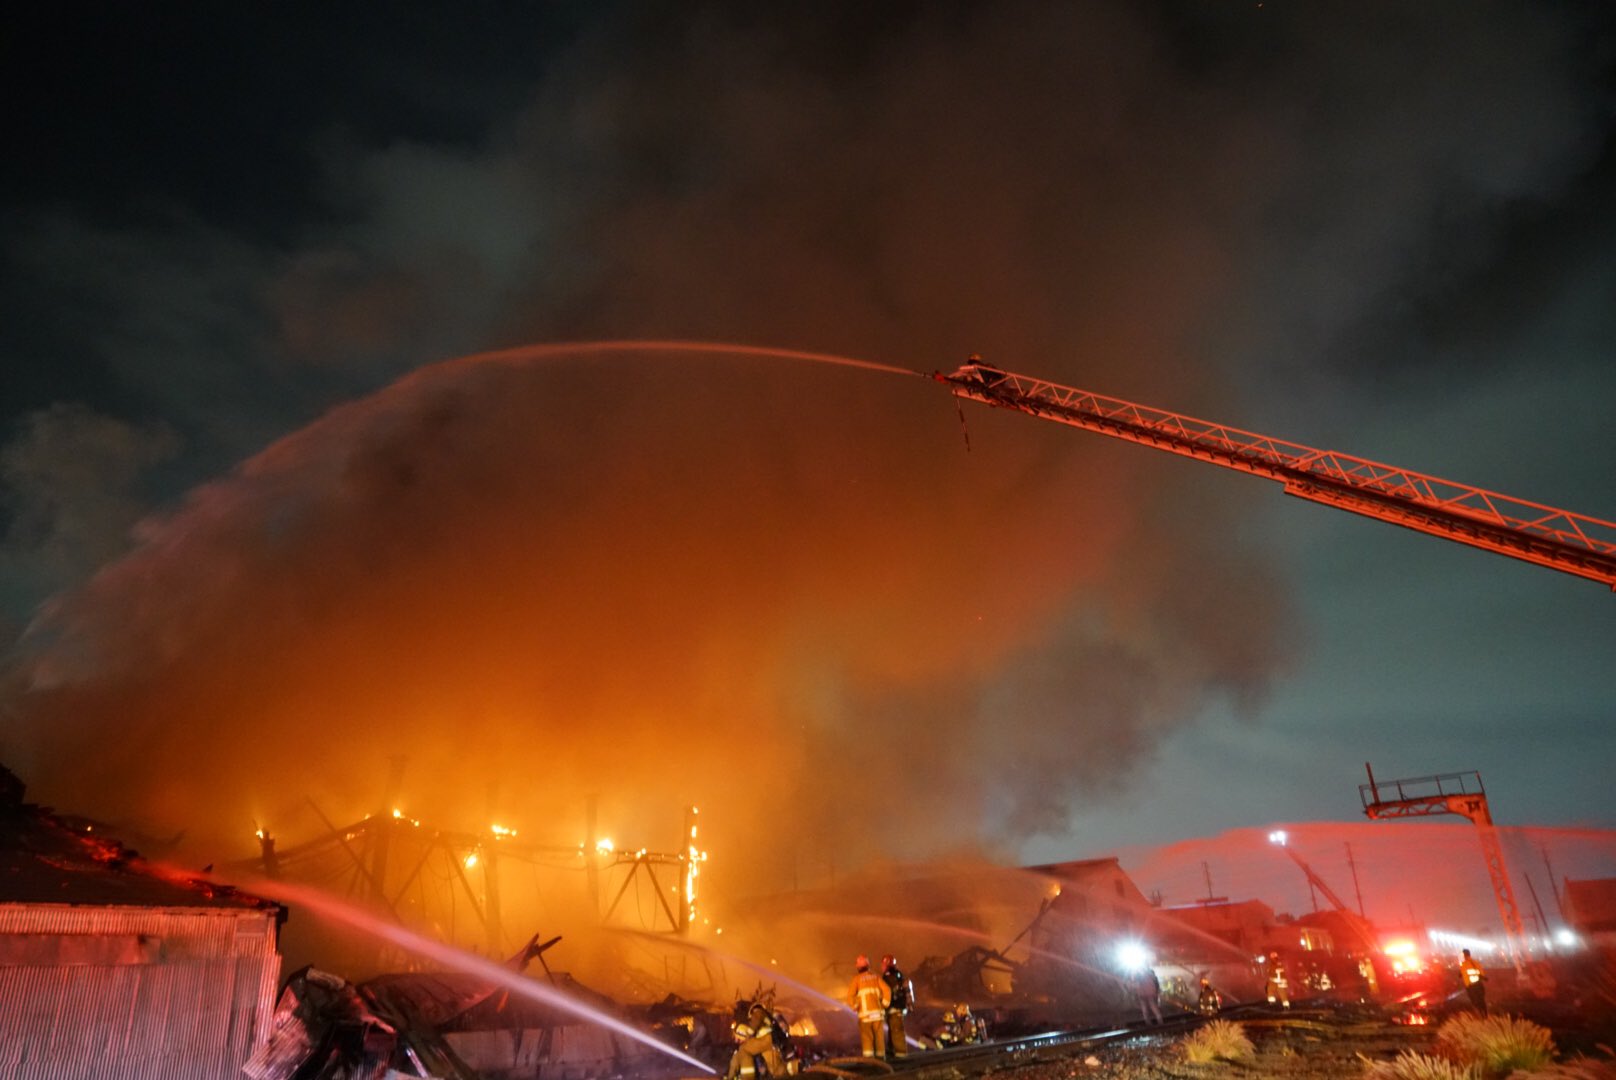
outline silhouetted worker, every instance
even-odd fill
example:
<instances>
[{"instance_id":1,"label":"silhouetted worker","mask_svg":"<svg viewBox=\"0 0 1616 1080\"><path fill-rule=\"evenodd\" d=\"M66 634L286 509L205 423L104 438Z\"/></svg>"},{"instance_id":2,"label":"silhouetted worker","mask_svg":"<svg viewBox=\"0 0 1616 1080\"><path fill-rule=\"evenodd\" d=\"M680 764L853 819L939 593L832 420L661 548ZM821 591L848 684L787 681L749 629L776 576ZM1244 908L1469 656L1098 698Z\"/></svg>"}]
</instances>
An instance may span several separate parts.
<instances>
[{"instance_id":1,"label":"silhouetted worker","mask_svg":"<svg viewBox=\"0 0 1616 1080\"><path fill-rule=\"evenodd\" d=\"M1203 1016L1214 1016L1221 1010L1221 993L1211 985L1208 977L1203 976L1200 980L1196 1011Z\"/></svg>"},{"instance_id":2,"label":"silhouetted worker","mask_svg":"<svg viewBox=\"0 0 1616 1080\"><path fill-rule=\"evenodd\" d=\"M1471 1003L1478 1011L1485 1015L1487 1011L1485 987L1486 975L1481 965L1473 958L1469 949L1463 949L1459 968L1462 982Z\"/></svg>"},{"instance_id":3,"label":"silhouetted worker","mask_svg":"<svg viewBox=\"0 0 1616 1080\"><path fill-rule=\"evenodd\" d=\"M904 1057L907 1053L907 1041L904 1017L912 1005L914 994L911 982L900 970L894 955L888 954L883 957L881 977L889 992L886 1014L888 1054L895 1057Z\"/></svg>"},{"instance_id":4,"label":"silhouetted worker","mask_svg":"<svg viewBox=\"0 0 1616 1080\"><path fill-rule=\"evenodd\" d=\"M856 960L856 971L849 988L850 1002L858 1016L862 1056L867 1057L885 1057L886 1014L891 994L881 976L871 971L868 957L860 954Z\"/></svg>"},{"instance_id":5,"label":"silhouetted worker","mask_svg":"<svg viewBox=\"0 0 1616 1080\"><path fill-rule=\"evenodd\" d=\"M1269 1004L1277 1004L1286 1009L1290 1008L1287 973L1283 964L1276 952L1271 952L1268 957L1266 991L1266 998Z\"/></svg>"},{"instance_id":6,"label":"silhouetted worker","mask_svg":"<svg viewBox=\"0 0 1616 1080\"><path fill-rule=\"evenodd\" d=\"M985 362L979 354L971 353L962 367L955 372L955 377L968 379L977 382L985 389L992 389L1005 382L1008 377L1005 372Z\"/></svg>"},{"instance_id":7,"label":"silhouetted worker","mask_svg":"<svg viewBox=\"0 0 1616 1080\"><path fill-rule=\"evenodd\" d=\"M974 1043L985 1042L987 1038L987 1026L985 1018L972 1013L969 1003L957 1003L955 1011L959 1042L964 1043Z\"/></svg>"},{"instance_id":8,"label":"silhouetted worker","mask_svg":"<svg viewBox=\"0 0 1616 1080\"><path fill-rule=\"evenodd\" d=\"M1146 965L1135 978L1135 991L1138 999L1142 1021L1158 1024L1164 1023L1160 1007L1160 983L1152 967Z\"/></svg>"}]
</instances>

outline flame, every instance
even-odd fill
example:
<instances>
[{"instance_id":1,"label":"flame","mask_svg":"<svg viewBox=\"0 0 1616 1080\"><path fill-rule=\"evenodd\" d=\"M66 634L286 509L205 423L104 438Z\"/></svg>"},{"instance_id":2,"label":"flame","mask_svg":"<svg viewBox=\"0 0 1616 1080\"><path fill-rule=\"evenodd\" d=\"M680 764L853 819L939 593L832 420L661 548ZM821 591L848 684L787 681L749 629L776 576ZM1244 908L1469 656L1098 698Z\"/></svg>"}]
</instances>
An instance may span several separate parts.
<instances>
[{"instance_id":1,"label":"flame","mask_svg":"<svg viewBox=\"0 0 1616 1080\"><path fill-rule=\"evenodd\" d=\"M464 860L464 867L469 870L475 867L478 862L478 856L477 852L473 851L466 856Z\"/></svg>"},{"instance_id":2,"label":"flame","mask_svg":"<svg viewBox=\"0 0 1616 1080\"><path fill-rule=\"evenodd\" d=\"M596 853L603 855L611 855L614 851L614 842L609 838L601 838L596 845Z\"/></svg>"},{"instance_id":3,"label":"flame","mask_svg":"<svg viewBox=\"0 0 1616 1080\"><path fill-rule=\"evenodd\" d=\"M688 926L694 923L697 913L697 887L701 864L707 860L707 853L698 849L696 845L697 825L692 823L689 830L689 838L683 858L684 864L684 925ZM693 818L700 811L692 805L688 810Z\"/></svg>"},{"instance_id":4,"label":"flame","mask_svg":"<svg viewBox=\"0 0 1616 1080\"><path fill-rule=\"evenodd\" d=\"M490 827L492 834L499 838L510 837L514 838L518 835L515 829L505 827L497 823L493 823Z\"/></svg>"}]
</instances>

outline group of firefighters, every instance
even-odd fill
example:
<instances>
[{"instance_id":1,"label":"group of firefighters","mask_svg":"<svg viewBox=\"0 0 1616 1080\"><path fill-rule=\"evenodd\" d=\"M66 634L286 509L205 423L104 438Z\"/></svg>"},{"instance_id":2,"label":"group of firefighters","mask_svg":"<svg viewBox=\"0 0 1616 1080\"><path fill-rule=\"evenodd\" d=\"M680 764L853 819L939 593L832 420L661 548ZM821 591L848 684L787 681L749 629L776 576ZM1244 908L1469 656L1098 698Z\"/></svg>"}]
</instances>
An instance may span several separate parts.
<instances>
[{"instance_id":1,"label":"group of firefighters","mask_svg":"<svg viewBox=\"0 0 1616 1080\"><path fill-rule=\"evenodd\" d=\"M1473 1007L1482 1014L1487 1014L1485 983L1486 975L1481 965L1473 958L1470 949L1462 949L1458 970L1461 985ZM1277 952L1271 952L1267 958L1265 992L1266 1002L1289 1010L1291 1004L1289 994L1289 980L1285 966ZM1207 986L1207 980L1203 979L1203 996Z\"/></svg>"},{"instance_id":2,"label":"group of firefighters","mask_svg":"<svg viewBox=\"0 0 1616 1080\"><path fill-rule=\"evenodd\" d=\"M905 1029L905 1017L913 1005L915 996L912 984L899 968L895 956L883 956L880 973L872 972L868 956L858 955L855 964L856 970L849 987L848 999L858 1016L862 1056L867 1057L906 1057L911 1040ZM972 1014L968 1003L960 1003L943 1014L942 1027L931 1036L934 1044L940 1047L986 1041L986 1022Z\"/></svg>"},{"instance_id":3,"label":"group of firefighters","mask_svg":"<svg viewBox=\"0 0 1616 1080\"><path fill-rule=\"evenodd\" d=\"M869 1058L905 1058L911 1041L905 1030L905 1018L916 999L912 983L901 970L894 955L883 955L879 972L872 971L868 956L858 955L847 997L858 1018L862 1056ZM732 1078L766 1070L770 1076L785 1076L789 1070L781 1049L785 1039L781 1021L759 1002L751 1003L744 1021L737 1019L734 1026L738 1044L727 1076ZM962 1002L943 1014L943 1027L931 1036L938 1047L986 1041L986 1022L973 1015L968 1004ZM1290 1009L1288 973L1277 952L1270 952L1265 963L1265 994L1267 1003ZM1461 982L1474 1008L1485 1014L1485 971L1465 948L1459 967ZM1152 969L1146 967L1135 982L1143 1021L1161 1024L1160 985ZM1219 1013L1223 1003L1221 994L1204 975L1200 980L1194 1011L1206 1017Z\"/></svg>"},{"instance_id":4,"label":"group of firefighters","mask_svg":"<svg viewBox=\"0 0 1616 1080\"><path fill-rule=\"evenodd\" d=\"M846 998L858 1016L862 1056L870 1058L905 1058L911 1042L905 1028L905 1018L916 1001L912 981L900 970L895 955L883 955L879 972L872 971L869 956L859 955ZM739 1018L732 1024L737 1043L726 1077L733 1078L764 1073L778 1078L795 1071L786 1059L783 1022L760 1002L752 1002L744 1019ZM934 1045L941 1047L986 1041L986 1022L972 1013L967 1003L960 1003L943 1014L942 1027L931 1035Z\"/></svg>"}]
</instances>

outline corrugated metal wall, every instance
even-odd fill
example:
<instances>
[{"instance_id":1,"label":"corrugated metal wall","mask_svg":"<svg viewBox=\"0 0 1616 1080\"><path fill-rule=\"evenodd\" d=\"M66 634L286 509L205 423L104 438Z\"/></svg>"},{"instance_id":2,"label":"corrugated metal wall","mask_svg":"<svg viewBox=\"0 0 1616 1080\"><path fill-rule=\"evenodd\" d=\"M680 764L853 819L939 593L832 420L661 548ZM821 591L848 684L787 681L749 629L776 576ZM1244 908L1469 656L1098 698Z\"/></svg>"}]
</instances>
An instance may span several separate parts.
<instances>
[{"instance_id":1,"label":"corrugated metal wall","mask_svg":"<svg viewBox=\"0 0 1616 1080\"><path fill-rule=\"evenodd\" d=\"M0 965L0 1080L235 1080L256 1042L268 1032L280 973L280 958L275 949L275 912L236 908L153 908L0 903L0 934L145 935L160 942L151 962L119 964Z\"/></svg>"}]
</instances>

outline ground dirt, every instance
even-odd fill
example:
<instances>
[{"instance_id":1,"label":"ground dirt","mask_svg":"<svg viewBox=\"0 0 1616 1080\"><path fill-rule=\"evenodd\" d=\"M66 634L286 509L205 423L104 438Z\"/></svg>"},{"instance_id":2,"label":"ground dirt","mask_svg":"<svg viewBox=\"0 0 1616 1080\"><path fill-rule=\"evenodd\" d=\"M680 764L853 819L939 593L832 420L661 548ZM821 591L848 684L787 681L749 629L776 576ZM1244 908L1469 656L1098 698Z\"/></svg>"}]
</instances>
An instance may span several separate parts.
<instances>
[{"instance_id":1,"label":"ground dirt","mask_svg":"<svg viewBox=\"0 0 1616 1080\"><path fill-rule=\"evenodd\" d=\"M1401 1025L1380 1019L1323 1014L1241 1020L1256 1049L1256 1057L1245 1062L1188 1063L1178 1048L1179 1036L1160 1035L1060 1058L1050 1058L997 1071L1004 1080L1179 1080L1321 1080L1362 1076L1365 1061L1391 1060L1404 1050L1429 1052L1435 1036L1431 1027Z\"/></svg>"}]
</instances>

